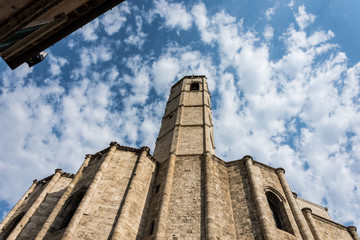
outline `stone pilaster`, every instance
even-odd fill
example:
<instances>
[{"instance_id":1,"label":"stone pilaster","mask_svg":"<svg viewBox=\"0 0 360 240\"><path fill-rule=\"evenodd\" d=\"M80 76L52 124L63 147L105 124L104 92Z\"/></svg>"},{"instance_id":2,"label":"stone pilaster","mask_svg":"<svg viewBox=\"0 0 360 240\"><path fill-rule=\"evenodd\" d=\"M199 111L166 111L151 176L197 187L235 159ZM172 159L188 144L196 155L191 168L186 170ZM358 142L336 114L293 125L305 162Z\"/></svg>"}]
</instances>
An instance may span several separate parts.
<instances>
[{"instance_id":1,"label":"stone pilaster","mask_svg":"<svg viewBox=\"0 0 360 240\"><path fill-rule=\"evenodd\" d=\"M167 221L169 208L170 198L172 187L174 173L176 158L176 154L172 152L170 155L168 166L167 170L166 177L164 184L164 188L162 196L161 204L159 212L157 224L155 224L155 229L156 239L165 239L166 237L166 233L167 227L166 223Z\"/></svg>"},{"instance_id":2,"label":"stone pilaster","mask_svg":"<svg viewBox=\"0 0 360 240\"><path fill-rule=\"evenodd\" d=\"M116 147L117 143L113 142L112 142L109 150L107 154L107 155L103 161L92 182L86 192L82 200L72 218L67 227L63 237L62 239L65 240L69 240L73 239L73 234L74 234L79 223L89 203L97 189L98 184L101 179L103 175L103 173L106 169L113 156L114 152L116 151Z\"/></svg>"},{"instance_id":3,"label":"stone pilaster","mask_svg":"<svg viewBox=\"0 0 360 240\"><path fill-rule=\"evenodd\" d=\"M8 237L7 239L10 240L15 240L26 225L30 219L46 197L47 193L49 193L56 183L60 178L62 173L63 173L61 169L57 169L56 168L55 173L44 189L29 209L24 216L20 221L12 232Z\"/></svg>"},{"instance_id":4,"label":"stone pilaster","mask_svg":"<svg viewBox=\"0 0 360 240\"><path fill-rule=\"evenodd\" d=\"M3 231L5 226L7 225L9 221L19 208L25 201L30 194L32 193L36 186L38 182L36 179L35 179L30 187L22 197L16 204L13 208L3 220L0 225L0 231Z\"/></svg>"},{"instance_id":5,"label":"stone pilaster","mask_svg":"<svg viewBox=\"0 0 360 240\"><path fill-rule=\"evenodd\" d=\"M354 226L351 226L347 227L348 230L354 240L360 240L360 239L356 231L357 231L356 227Z\"/></svg>"},{"instance_id":6,"label":"stone pilaster","mask_svg":"<svg viewBox=\"0 0 360 240\"><path fill-rule=\"evenodd\" d=\"M313 235L315 240L322 240L320 232L318 231L318 227L315 222L312 215L312 210L309 208L303 208L302 211L308 224Z\"/></svg>"},{"instance_id":7,"label":"stone pilaster","mask_svg":"<svg viewBox=\"0 0 360 240\"><path fill-rule=\"evenodd\" d=\"M210 152L206 152L203 157L204 157L205 171L205 213L206 235L206 239L207 239L211 240L216 239L216 226L215 228L214 223L216 220L216 211L214 205L214 203L215 197L213 193L214 189L212 183L214 182L213 178L212 167L212 161Z\"/></svg>"},{"instance_id":8,"label":"stone pilaster","mask_svg":"<svg viewBox=\"0 0 360 240\"><path fill-rule=\"evenodd\" d=\"M70 183L65 192L60 199L54 208L50 215L37 235L35 239L40 240L44 238L47 232L51 226L56 217L67 200L72 192L72 191L77 183L81 177L83 173L84 168L87 166L92 156L93 155L87 154L85 158L85 160Z\"/></svg>"},{"instance_id":9,"label":"stone pilaster","mask_svg":"<svg viewBox=\"0 0 360 240\"><path fill-rule=\"evenodd\" d=\"M314 239L310 230L302 213L290 188L288 184L284 175L285 174L285 170L283 168L279 168L275 170L277 174L287 199L296 222L298 226L303 239L307 240L311 240Z\"/></svg>"},{"instance_id":10,"label":"stone pilaster","mask_svg":"<svg viewBox=\"0 0 360 240\"><path fill-rule=\"evenodd\" d=\"M264 202L265 197L260 184L259 181L255 175L253 163L253 160L251 156L245 156L243 159L245 162L250 182L252 189L253 196L257 210L263 235L266 240L275 240L276 236L272 233L272 225L267 215L266 208L268 207L266 202Z\"/></svg>"}]
</instances>

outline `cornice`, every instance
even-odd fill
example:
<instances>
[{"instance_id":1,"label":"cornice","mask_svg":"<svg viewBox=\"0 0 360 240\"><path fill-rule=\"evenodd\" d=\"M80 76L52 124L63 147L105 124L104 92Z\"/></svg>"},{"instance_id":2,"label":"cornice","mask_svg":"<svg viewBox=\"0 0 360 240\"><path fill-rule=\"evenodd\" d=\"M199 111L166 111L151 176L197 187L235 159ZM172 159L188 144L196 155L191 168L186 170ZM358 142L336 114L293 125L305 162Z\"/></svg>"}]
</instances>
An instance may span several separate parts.
<instances>
[{"instance_id":1,"label":"cornice","mask_svg":"<svg viewBox=\"0 0 360 240\"><path fill-rule=\"evenodd\" d=\"M312 212L312 216L316 219L325 223L327 223L338 228L342 230L348 231L347 227L338 223L337 223L333 221L320 216L313 213Z\"/></svg>"}]
</instances>

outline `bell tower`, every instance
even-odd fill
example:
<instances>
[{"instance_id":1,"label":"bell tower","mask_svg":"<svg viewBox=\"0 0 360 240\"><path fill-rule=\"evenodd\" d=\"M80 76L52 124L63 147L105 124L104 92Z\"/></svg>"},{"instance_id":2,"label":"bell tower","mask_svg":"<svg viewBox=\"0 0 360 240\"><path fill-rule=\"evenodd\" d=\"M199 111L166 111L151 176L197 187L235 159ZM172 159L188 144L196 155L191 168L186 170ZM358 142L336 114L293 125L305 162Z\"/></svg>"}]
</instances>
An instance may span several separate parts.
<instances>
[{"instance_id":1,"label":"bell tower","mask_svg":"<svg viewBox=\"0 0 360 240\"><path fill-rule=\"evenodd\" d=\"M154 152L154 156L160 163L166 161L169 157L171 152L177 155L201 155L207 152L211 154L215 154L215 149L213 135L212 114L210 100L210 95L207 84L206 77L202 75L198 76L186 76L176 83L172 88L166 107L159 134Z\"/></svg>"}]
</instances>

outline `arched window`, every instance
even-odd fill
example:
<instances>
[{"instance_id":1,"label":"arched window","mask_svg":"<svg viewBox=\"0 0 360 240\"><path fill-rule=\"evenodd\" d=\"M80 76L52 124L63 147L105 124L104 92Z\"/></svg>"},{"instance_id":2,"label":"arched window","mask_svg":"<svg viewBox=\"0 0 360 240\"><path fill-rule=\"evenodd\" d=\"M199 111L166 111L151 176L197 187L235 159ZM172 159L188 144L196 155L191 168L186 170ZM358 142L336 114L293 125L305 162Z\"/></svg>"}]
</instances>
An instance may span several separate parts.
<instances>
[{"instance_id":1,"label":"arched window","mask_svg":"<svg viewBox=\"0 0 360 240\"><path fill-rule=\"evenodd\" d=\"M194 82L196 83L191 83L190 88L191 91L198 91L199 89L199 83L198 83Z\"/></svg>"},{"instance_id":2,"label":"arched window","mask_svg":"<svg viewBox=\"0 0 360 240\"><path fill-rule=\"evenodd\" d=\"M294 234L291 224L286 212L283 201L276 195L273 192L269 191L265 193L268 201L269 207L271 211L273 218L276 227L280 229L288 232L292 234Z\"/></svg>"},{"instance_id":3,"label":"arched window","mask_svg":"<svg viewBox=\"0 0 360 240\"><path fill-rule=\"evenodd\" d=\"M3 233L5 234L2 237L1 235L2 239L5 239L10 235L17 225L21 220L25 214L24 212L22 213L21 213L12 220L5 229Z\"/></svg>"},{"instance_id":4,"label":"arched window","mask_svg":"<svg viewBox=\"0 0 360 240\"><path fill-rule=\"evenodd\" d=\"M284 226L281 219L279 207L276 203L268 198L269 207L270 207L273 217L274 220L277 227L278 228L284 230Z\"/></svg>"},{"instance_id":5,"label":"arched window","mask_svg":"<svg viewBox=\"0 0 360 240\"><path fill-rule=\"evenodd\" d=\"M78 207L86 192L86 190L84 189L77 192L68 199L64 206L60 215L61 220L59 224L53 228L53 231L56 231L67 227L72 218L76 211Z\"/></svg>"}]
</instances>

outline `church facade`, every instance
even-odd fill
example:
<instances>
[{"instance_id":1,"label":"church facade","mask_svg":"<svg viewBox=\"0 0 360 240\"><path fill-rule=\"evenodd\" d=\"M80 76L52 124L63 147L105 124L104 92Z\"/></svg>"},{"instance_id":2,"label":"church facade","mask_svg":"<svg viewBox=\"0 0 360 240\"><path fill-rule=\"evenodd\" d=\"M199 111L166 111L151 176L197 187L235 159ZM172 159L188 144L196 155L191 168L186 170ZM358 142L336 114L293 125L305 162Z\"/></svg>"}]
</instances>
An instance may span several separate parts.
<instances>
[{"instance_id":1,"label":"church facade","mask_svg":"<svg viewBox=\"0 0 360 240\"><path fill-rule=\"evenodd\" d=\"M210 97L205 76L186 76L172 86L153 155L147 147L137 148L122 146L114 142L107 148L93 155L87 155L76 175L66 173L58 168L53 175L39 181L35 180L29 189L9 213L0 226L0 239L143 239L147 240L158 239L180 240L185 239L260 239L270 240L285 239L316 239L328 239L359 240L355 226L346 227L331 220L326 208L302 199L292 192L285 177L285 170L281 168L273 168L256 161L250 156L245 156L239 160L226 162L215 155Z\"/></svg>"}]
</instances>

